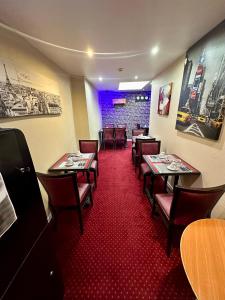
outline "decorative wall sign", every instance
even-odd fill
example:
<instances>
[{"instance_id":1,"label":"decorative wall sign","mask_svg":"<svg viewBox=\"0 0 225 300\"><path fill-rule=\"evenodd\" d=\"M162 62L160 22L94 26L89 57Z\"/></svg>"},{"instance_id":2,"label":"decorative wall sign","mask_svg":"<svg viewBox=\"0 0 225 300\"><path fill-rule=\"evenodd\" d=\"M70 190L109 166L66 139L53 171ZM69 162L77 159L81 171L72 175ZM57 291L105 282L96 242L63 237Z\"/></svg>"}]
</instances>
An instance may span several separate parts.
<instances>
[{"instance_id":1,"label":"decorative wall sign","mask_svg":"<svg viewBox=\"0 0 225 300\"><path fill-rule=\"evenodd\" d=\"M170 84L165 85L161 87L160 86L159 92L158 109L158 114L163 115L168 115L169 113L171 97L172 89L172 83L168 83Z\"/></svg>"},{"instance_id":2,"label":"decorative wall sign","mask_svg":"<svg viewBox=\"0 0 225 300\"><path fill-rule=\"evenodd\" d=\"M39 115L53 115L61 113L60 96L55 93L58 89L55 83L47 78L45 78L38 74L33 74L26 70L19 68L11 61L4 59L0 59L0 117L4 118L7 117L28 116Z\"/></svg>"},{"instance_id":3,"label":"decorative wall sign","mask_svg":"<svg viewBox=\"0 0 225 300\"><path fill-rule=\"evenodd\" d=\"M217 140L219 137L225 114L225 20L187 51L180 97L176 123L176 129L199 137Z\"/></svg>"}]
</instances>

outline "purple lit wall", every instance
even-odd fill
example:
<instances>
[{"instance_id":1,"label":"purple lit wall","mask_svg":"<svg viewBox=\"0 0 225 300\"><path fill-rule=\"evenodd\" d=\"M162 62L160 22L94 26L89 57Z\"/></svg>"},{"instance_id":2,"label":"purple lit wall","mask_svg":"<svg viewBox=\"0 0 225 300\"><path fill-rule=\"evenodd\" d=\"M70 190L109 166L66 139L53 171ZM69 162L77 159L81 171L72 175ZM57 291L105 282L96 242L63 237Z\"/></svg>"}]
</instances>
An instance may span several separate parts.
<instances>
[{"instance_id":1,"label":"purple lit wall","mask_svg":"<svg viewBox=\"0 0 225 300\"><path fill-rule=\"evenodd\" d=\"M142 127L146 126L147 127L149 126L150 110L150 103L151 93L146 91L147 92L128 92L106 91L99 91L99 101L101 109L102 117L102 124L103 128L106 124L112 123L116 125L121 124L127 123L128 131L128 138L131 138L131 129L136 128L136 124L139 123ZM119 98L126 98L127 100L126 105L120 106L114 106L111 99L117 99Z\"/></svg>"}]
</instances>

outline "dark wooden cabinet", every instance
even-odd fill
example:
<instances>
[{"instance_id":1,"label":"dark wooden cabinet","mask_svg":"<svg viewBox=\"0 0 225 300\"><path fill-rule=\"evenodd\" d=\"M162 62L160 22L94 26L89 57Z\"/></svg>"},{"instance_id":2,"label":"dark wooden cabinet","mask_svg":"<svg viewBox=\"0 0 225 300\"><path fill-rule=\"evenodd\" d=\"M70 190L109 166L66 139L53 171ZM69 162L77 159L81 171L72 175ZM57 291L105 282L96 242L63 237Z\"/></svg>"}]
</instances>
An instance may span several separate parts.
<instances>
[{"instance_id":1,"label":"dark wooden cabinet","mask_svg":"<svg viewBox=\"0 0 225 300\"><path fill-rule=\"evenodd\" d=\"M24 136L22 132L16 129L0 129L0 169L10 197L14 206L18 219L12 226L0 239L0 300L23 299L23 300L34 299L56 299L58 300L63 298L63 286L59 271L54 256L54 252L51 245L51 230L47 220L39 187L30 153Z\"/></svg>"}]
</instances>

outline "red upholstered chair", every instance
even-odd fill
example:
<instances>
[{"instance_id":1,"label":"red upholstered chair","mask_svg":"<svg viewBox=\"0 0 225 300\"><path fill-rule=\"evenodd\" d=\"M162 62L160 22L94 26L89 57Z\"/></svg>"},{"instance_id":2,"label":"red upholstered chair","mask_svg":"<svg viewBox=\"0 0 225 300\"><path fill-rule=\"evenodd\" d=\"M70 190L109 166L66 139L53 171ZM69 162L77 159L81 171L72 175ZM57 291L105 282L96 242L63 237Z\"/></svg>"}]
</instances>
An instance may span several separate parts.
<instances>
[{"instance_id":1,"label":"red upholstered chair","mask_svg":"<svg viewBox=\"0 0 225 300\"><path fill-rule=\"evenodd\" d=\"M162 217L168 229L167 246L167 255L169 256L171 251L173 230L175 226L182 226L184 227L188 225L192 222L200 219L209 217L213 208L216 204L225 191L225 185L220 185L222 186L207 188L189 188L178 186L176 186L173 194L155 194L155 200L153 206L153 215L156 208Z\"/></svg>"},{"instance_id":2,"label":"red upholstered chair","mask_svg":"<svg viewBox=\"0 0 225 300\"><path fill-rule=\"evenodd\" d=\"M146 129L132 129L132 136L137 136L141 134L143 134L144 136L145 130Z\"/></svg>"},{"instance_id":3,"label":"red upholstered chair","mask_svg":"<svg viewBox=\"0 0 225 300\"><path fill-rule=\"evenodd\" d=\"M155 141L155 138L144 139L140 139L136 138L135 146L136 147L132 149L132 155L133 161L135 165L135 170L136 172L136 168L139 167L139 166L141 162L141 144L143 143L152 142L150 141Z\"/></svg>"},{"instance_id":4,"label":"red upholstered chair","mask_svg":"<svg viewBox=\"0 0 225 300\"><path fill-rule=\"evenodd\" d=\"M90 171L93 172L94 176L95 185L97 188L97 175L99 174L98 161L98 140L79 140L79 148L81 153L95 153L95 158L92 163L91 166Z\"/></svg>"},{"instance_id":5,"label":"red upholstered chair","mask_svg":"<svg viewBox=\"0 0 225 300\"><path fill-rule=\"evenodd\" d=\"M145 134L145 130L143 129L132 129L132 138L142 134L143 135ZM136 149L136 143L133 142L132 145L132 159L133 163L135 163Z\"/></svg>"},{"instance_id":6,"label":"red upholstered chair","mask_svg":"<svg viewBox=\"0 0 225 300\"><path fill-rule=\"evenodd\" d=\"M107 124L103 127L106 128L114 128L114 124L110 123L108 124Z\"/></svg>"},{"instance_id":7,"label":"red upholstered chair","mask_svg":"<svg viewBox=\"0 0 225 300\"><path fill-rule=\"evenodd\" d=\"M139 176L142 175L144 179L143 191L145 192L146 189L147 177L151 175L151 170L147 163L143 161L142 156L143 155L155 155L160 153L160 151L161 141L149 140L150 141L142 142L140 145L140 159L141 161L139 167ZM156 180L158 181L163 180L161 177L162 176L157 176Z\"/></svg>"},{"instance_id":8,"label":"red upholstered chair","mask_svg":"<svg viewBox=\"0 0 225 300\"><path fill-rule=\"evenodd\" d=\"M88 197L93 205L91 185L86 183L82 183L78 184L77 181L77 174L73 172L74 173L70 173L57 175L55 174L50 174L36 173L38 178L48 194L49 204L51 210L56 225L57 223L57 215L60 210L65 209L77 209L80 226L80 231L83 235L83 223L82 210L85 203Z\"/></svg>"},{"instance_id":9,"label":"red upholstered chair","mask_svg":"<svg viewBox=\"0 0 225 300\"><path fill-rule=\"evenodd\" d=\"M126 128L115 128L115 146L119 143L123 143L123 144L125 148L126 140Z\"/></svg>"},{"instance_id":10,"label":"red upholstered chair","mask_svg":"<svg viewBox=\"0 0 225 300\"><path fill-rule=\"evenodd\" d=\"M123 124L119 124L118 123L117 128L127 128L127 124L125 123Z\"/></svg>"},{"instance_id":11,"label":"red upholstered chair","mask_svg":"<svg viewBox=\"0 0 225 300\"><path fill-rule=\"evenodd\" d=\"M103 128L103 140L104 150L105 148L105 144L108 143L112 143L112 144L114 148L114 128Z\"/></svg>"}]
</instances>

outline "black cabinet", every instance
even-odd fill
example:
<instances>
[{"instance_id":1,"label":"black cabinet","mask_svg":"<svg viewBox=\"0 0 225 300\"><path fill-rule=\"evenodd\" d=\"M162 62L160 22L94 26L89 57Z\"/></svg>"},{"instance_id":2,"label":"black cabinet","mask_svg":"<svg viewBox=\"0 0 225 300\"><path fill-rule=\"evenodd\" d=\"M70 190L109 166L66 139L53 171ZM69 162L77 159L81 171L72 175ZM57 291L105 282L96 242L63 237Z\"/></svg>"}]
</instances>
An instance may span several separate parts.
<instances>
[{"instance_id":1,"label":"black cabinet","mask_svg":"<svg viewBox=\"0 0 225 300\"><path fill-rule=\"evenodd\" d=\"M51 232L48 224L31 156L24 136L22 132L16 129L0 129L0 170L10 197L14 206L18 219L12 226L0 239L0 300L23 299L63 299L63 287L54 257L54 253L50 242Z\"/></svg>"}]
</instances>

